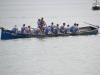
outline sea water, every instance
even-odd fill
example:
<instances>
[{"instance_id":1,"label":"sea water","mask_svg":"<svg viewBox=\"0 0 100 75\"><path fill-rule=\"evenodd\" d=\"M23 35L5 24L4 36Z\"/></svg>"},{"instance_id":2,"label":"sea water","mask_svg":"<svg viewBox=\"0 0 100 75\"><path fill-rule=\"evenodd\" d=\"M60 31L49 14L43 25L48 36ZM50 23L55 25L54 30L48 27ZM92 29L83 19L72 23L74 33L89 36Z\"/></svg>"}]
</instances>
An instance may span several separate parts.
<instances>
[{"instance_id":1,"label":"sea water","mask_svg":"<svg viewBox=\"0 0 100 75\"><path fill-rule=\"evenodd\" d=\"M99 75L100 73L100 34L96 35L90 35L78 36L58 37L37 38L32 38L16 39L4 40L0 40L0 75ZM1 0L0 3L0 26L1 26L7 29L12 29L17 24L19 31L24 23L27 27L29 24L32 28L37 27L37 19L43 17L48 26L49 25L50 25L53 21L55 25L58 24L61 26L65 21L66 24L73 25L74 23L78 23L80 27L86 26L90 26L89 25L84 23L85 22L95 25L100 25L100 11L95 11L91 10L92 6L92 1L90 0L58 0L40 0L31 0L25 1L19 0L15 1L11 0L8 2L4 0L3 1Z\"/></svg>"}]
</instances>

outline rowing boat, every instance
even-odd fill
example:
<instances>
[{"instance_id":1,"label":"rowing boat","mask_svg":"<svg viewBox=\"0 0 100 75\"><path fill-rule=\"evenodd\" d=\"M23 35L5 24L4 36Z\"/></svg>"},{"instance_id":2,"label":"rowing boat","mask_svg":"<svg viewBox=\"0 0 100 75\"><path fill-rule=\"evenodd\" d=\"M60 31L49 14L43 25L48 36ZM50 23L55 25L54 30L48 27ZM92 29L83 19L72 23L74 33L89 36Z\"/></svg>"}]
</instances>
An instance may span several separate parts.
<instances>
[{"instance_id":1,"label":"rowing boat","mask_svg":"<svg viewBox=\"0 0 100 75\"><path fill-rule=\"evenodd\" d=\"M98 33L98 28L100 27L94 26L87 26L85 27L81 27L79 28L80 32L74 33L70 33L64 34L66 33L60 34L53 34L43 35L39 35L33 34L35 35L28 34L14 33L13 31L9 30L6 29L2 27L1 30L1 40L10 39L24 38L32 38L36 37L37 38L48 37L52 37L65 36L71 36L75 35L73 36L78 35L97 35ZM36 28L32 28L34 29ZM35 30L31 30L33 31Z\"/></svg>"}]
</instances>

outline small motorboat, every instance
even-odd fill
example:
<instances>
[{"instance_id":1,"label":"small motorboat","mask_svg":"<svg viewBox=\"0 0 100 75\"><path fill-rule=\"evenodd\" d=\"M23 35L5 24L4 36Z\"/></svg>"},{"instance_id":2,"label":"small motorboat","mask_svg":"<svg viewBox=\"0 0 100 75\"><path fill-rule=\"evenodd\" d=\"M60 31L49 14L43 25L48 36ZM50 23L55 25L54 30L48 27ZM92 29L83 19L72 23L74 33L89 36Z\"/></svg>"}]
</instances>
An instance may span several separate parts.
<instances>
[{"instance_id":1,"label":"small motorboat","mask_svg":"<svg viewBox=\"0 0 100 75\"><path fill-rule=\"evenodd\" d=\"M96 1L98 0L94 0L93 7L92 5L92 10L100 10L100 7L99 2Z\"/></svg>"}]
</instances>

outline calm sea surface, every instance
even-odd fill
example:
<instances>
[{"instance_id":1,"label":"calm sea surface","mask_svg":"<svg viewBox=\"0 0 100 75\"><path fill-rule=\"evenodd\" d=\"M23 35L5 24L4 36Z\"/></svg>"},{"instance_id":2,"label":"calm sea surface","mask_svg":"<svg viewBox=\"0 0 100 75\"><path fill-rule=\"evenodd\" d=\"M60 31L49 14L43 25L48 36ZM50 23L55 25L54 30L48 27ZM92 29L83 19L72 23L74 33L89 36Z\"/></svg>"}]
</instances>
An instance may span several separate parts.
<instances>
[{"instance_id":1,"label":"calm sea surface","mask_svg":"<svg viewBox=\"0 0 100 75\"><path fill-rule=\"evenodd\" d=\"M0 40L0 75L100 75L100 34L96 35L80 36L58 37L38 38L32 38L18 39L4 40ZM92 24L99 25L100 27L100 10L98 11L92 11L91 9L92 5L92 1L88 1L76 2L73 0L75 2L54 2L51 0L51 2L43 3L44 2L34 3L27 3L29 2L23 3L18 2L16 3L0 3L0 26L5 27L3 28L12 29L16 23L17 27L18 25L19 31L23 24L26 24L26 26L30 25L32 27L37 27L37 19L43 17L47 24L50 25L51 22L54 22L54 24L58 24L61 26L64 21L67 24L73 25L73 23L79 23L80 26L88 26L88 24L83 23L86 22Z\"/></svg>"}]
</instances>

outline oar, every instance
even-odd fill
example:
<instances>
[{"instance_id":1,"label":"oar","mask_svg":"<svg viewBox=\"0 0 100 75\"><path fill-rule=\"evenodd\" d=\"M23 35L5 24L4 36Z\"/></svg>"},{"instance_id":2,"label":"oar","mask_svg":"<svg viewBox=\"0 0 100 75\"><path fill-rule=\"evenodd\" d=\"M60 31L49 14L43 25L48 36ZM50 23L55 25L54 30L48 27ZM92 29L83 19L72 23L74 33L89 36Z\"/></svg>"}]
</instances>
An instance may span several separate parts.
<instances>
[{"instance_id":1,"label":"oar","mask_svg":"<svg viewBox=\"0 0 100 75\"><path fill-rule=\"evenodd\" d=\"M90 25L95 26L99 28L100 28L99 25L95 25L85 22L83 22Z\"/></svg>"}]
</instances>

